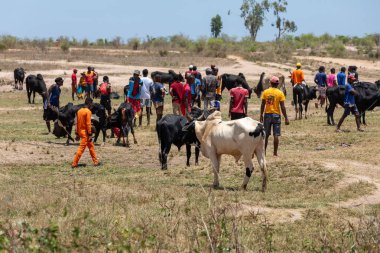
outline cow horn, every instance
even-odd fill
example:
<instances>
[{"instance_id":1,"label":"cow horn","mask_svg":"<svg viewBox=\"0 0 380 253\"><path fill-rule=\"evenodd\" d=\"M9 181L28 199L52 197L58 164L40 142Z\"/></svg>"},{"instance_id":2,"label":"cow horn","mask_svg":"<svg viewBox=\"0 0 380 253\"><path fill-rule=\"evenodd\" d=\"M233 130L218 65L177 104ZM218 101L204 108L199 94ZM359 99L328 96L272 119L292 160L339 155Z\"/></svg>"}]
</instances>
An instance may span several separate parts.
<instances>
[{"instance_id":1,"label":"cow horn","mask_svg":"<svg viewBox=\"0 0 380 253\"><path fill-rule=\"evenodd\" d=\"M205 118L205 113L204 111L201 115L202 116L200 116L196 119L199 121L205 120L206 116Z\"/></svg>"}]
</instances>

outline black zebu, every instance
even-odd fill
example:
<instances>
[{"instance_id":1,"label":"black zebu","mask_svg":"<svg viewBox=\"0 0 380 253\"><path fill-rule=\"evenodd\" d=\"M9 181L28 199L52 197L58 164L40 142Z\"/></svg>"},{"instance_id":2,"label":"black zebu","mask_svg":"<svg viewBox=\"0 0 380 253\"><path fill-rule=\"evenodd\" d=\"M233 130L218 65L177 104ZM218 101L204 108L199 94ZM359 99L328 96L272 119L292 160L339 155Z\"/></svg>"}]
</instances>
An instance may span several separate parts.
<instances>
[{"instance_id":1,"label":"black zebu","mask_svg":"<svg viewBox=\"0 0 380 253\"><path fill-rule=\"evenodd\" d=\"M55 128L53 131L53 133L57 132L56 137L62 137L67 135L66 145L68 145L70 140L74 142L74 140L71 134L75 119L77 111L85 106L85 104L73 105L71 102L66 105L58 109L56 108L52 109L57 113L57 119L59 120L59 124L55 124ZM106 133L106 113L105 108L101 105L97 103L93 103L92 109L90 109L92 113L92 117L91 121L96 130L95 133L94 142L96 142L101 130L103 134L103 144L105 143ZM64 126L65 130L61 129L60 131L57 131L56 127L61 127ZM57 126L60 124L62 126Z\"/></svg>"},{"instance_id":2,"label":"black zebu","mask_svg":"<svg viewBox=\"0 0 380 253\"><path fill-rule=\"evenodd\" d=\"M33 102L32 102L34 105L35 95L36 92L42 96L44 102L45 102L47 91L46 85L44 80L41 74L37 74L37 76L33 75L31 75L27 76L26 81L26 89L27 91L28 103L31 103L31 96L33 92Z\"/></svg>"},{"instance_id":3,"label":"black zebu","mask_svg":"<svg viewBox=\"0 0 380 253\"><path fill-rule=\"evenodd\" d=\"M222 92L226 87L228 91L229 90L233 88L237 87L237 83L241 83L243 88L247 89L249 93L249 98L251 97L252 89L248 84L245 77L243 73L239 73L238 75L230 74L229 74L226 73L221 75L222 87L221 86Z\"/></svg>"},{"instance_id":4,"label":"black zebu","mask_svg":"<svg viewBox=\"0 0 380 253\"><path fill-rule=\"evenodd\" d=\"M375 107L380 106L380 79L374 83L365 82L357 82L352 85L355 90L358 94L355 98L355 102L361 117L361 122L366 126L365 116L365 112L369 110L373 110ZM327 120L327 125L335 125L333 114L337 104L338 104L344 107L344 102L345 86L335 86L327 89L326 93L329 103L328 108L326 104Z\"/></svg>"},{"instance_id":5,"label":"black zebu","mask_svg":"<svg viewBox=\"0 0 380 253\"><path fill-rule=\"evenodd\" d=\"M166 72L155 71L151 73L151 76L152 80L156 80L154 79L156 75L160 75L161 77L161 83L166 83L170 85L174 80L174 76L177 75L179 76L179 80L180 82L184 82L184 79L181 73L178 74L173 71L174 70L169 70L166 74Z\"/></svg>"},{"instance_id":6,"label":"black zebu","mask_svg":"<svg viewBox=\"0 0 380 253\"><path fill-rule=\"evenodd\" d=\"M14 77L15 85L15 89L22 90L26 72L25 71L24 69L20 67L21 68L16 68L14 71Z\"/></svg>"},{"instance_id":7,"label":"black zebu","mask_svg":"<svg viewBox=\"0 0 380 253\"><path fill-rule=\"evenodd\" d=\"M186 142L183 138L184 137L184 133L182 129L188 121L186 117L182 116L169 114L165 116L157 122L156 127L159 145L159 160L161 164L161 169L163 170L167 169L167 157L173 143L179 149L184 145L186 145L186 150L187 160L186 165L190 167L191 148L191 144L199 144ZM192 117L197 117L201 116L202 112L199 108L193 107L191 112ZM195 151L195 164L198 164L199 152L199 148L200 147L196 146Z\"/></svg>"}]
</instances>

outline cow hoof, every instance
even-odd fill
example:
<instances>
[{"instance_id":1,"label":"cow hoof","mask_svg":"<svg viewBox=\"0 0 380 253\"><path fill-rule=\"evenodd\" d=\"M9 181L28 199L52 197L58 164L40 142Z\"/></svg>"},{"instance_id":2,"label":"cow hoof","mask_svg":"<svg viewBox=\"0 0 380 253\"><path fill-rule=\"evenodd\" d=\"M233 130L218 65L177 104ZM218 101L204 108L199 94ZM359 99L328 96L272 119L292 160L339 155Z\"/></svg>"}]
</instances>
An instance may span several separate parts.
<instances>
[{"instance_id":1,"label":"cow hoof","mask_svg":"<svg viewBox=\"0 0 380 253\"><path fill-rule=\"evenodd\" d=\"M104 147L105 146L105 142L104 142L99 146Z\"/></svg>"},{"instance_id":2,"label":"cow hoof","mask_svg":"<svg viewBox=\"0 0 380 253\"><path fill-rule=\"evenodd\" d=\"M134 144L138 144L138 142L136 141L134 141Z\"/></svg>"},{"instance_id":3,"label":"cow hoof","mask_svg":"<svg viewBox=\"0 0 380 253\"><path fill-rule=\"evenodd\" d=\"M219 183L214 183L213 186L214 189L218 189L219 187Z\"/></svg>"},{"instance_id":4,"label":"cow hoof","mask_svg":"<svg viewBox=\"0 0 380 253\"><path fill-rule=\"evenodd\" d=\"M242 185L242 188L245 192L247 189L247 185Z\"/></svg>"},{"instance_id":5,"label":"cow hoof","mask_svg":"<svg viewBox=\"0 0 380 253\"><path fill-rule=\"evenodd\" d=\"M197 162L194 164L197 166L200 164Z\"/></svg>"}]
</instances>

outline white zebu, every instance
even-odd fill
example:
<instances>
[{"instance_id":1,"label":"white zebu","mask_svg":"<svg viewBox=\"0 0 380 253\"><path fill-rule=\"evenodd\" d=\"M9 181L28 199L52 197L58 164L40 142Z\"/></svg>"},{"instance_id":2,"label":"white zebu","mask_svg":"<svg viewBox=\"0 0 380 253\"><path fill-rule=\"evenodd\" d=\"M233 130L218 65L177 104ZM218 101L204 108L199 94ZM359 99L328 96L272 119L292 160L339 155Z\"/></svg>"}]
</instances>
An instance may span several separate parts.
<instances>
[{"instance_id":1,"label":"white zebu","mask_svg":"<svg viewBox=\"0 0 380 253\"><path fill-rule=\"evenodd\" d=\"M216 111L208 116L205 121L200 121L196 120L187 125L184 129L188 134L187 138L191 139L196 137L200 144L200 148L203 155L211 160L214 174L214 187L219 187L219 171L221 155L226 154L234 156L237 162L242 155L246 169L246 173L242 186L245 190L253 171L253 164L252 159L255 153L262 172L262 191L265 191L267 182L267 173L264 142L265 138L265 134L263 124L248 117L231 121L222 121L220 111Z\"/></svg>"}]
</instances>

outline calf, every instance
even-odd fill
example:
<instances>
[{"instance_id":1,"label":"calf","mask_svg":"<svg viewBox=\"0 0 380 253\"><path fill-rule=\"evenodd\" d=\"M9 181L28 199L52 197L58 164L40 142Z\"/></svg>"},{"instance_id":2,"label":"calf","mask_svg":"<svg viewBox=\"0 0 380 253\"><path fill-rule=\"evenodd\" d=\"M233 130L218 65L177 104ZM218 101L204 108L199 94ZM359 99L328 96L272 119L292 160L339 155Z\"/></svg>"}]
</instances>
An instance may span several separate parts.
<instances>
[{"instance_id":1,"label":"calf","mask_svg":"<svg viewBox=\"0 0 380 253\"><path fill-rule=\"evenodd\" d=\"M160 147L159 154L159 160L161 164L161 169L166 171L167 167L167 157L173 143L176 147L177 145L178 150L184 145L186 145L186 152L187 160L186 165L190 167L191 148L191 144L199 144L195 141L184 141L184 133L182 129L187 122L186 118L182 116L169 114L170 115L166 115L157 122L156 127L157 134ZM191 113L193 117L198 117L203 113L199 108L193 107ZM199 152L199 148L197 145L195 148L195 164L198 165Z\"/></svg>"},{"instance_id":2,"label":"calf","mask_svg":"<svg viewBox=\"0 0 380 253\"><path fill-rule=\"evenodd\" d=\"M267 179L267 171L265 155L265 133L263 124L248 117L232 121L222 121L220 112L216 111L208 116L205 121L192 121L186 125L183 129L186 133L184 139L189 142L191 141L200 143L201 151L203 155L211 160L214 174L214 187L219 187L219 171L221 155L226 154L234 156L236 161L243 157L246 169L246 171L242 187L246 189L248 183L253 171L252 157L256 154L258 162L261 168L262 174L262 191L266 191Z\"/></svg>"}]
</instances>

